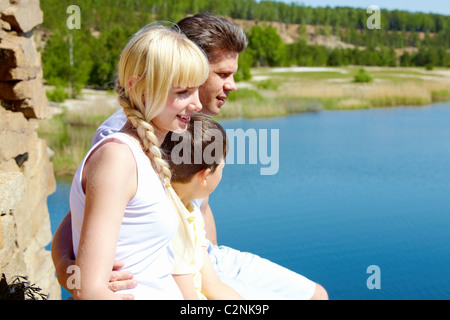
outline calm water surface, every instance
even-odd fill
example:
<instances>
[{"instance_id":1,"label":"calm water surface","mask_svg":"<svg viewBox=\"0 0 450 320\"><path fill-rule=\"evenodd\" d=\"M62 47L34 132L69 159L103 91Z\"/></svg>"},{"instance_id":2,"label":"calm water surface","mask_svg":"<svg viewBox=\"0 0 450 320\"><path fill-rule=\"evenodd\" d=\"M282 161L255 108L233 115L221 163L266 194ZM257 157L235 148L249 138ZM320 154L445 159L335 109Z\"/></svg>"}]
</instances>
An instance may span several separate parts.
<instances>
[{"instance_id":1,"label":"calm water surface","mask_svg":"<svg viewBox=\"0 0 450 320\"><path fill-rule=\"evenodd\" d=\"M279 172L272 176L260 176L261 164L230 164L225 167L222 182L211 197L210 202L216 221L219 243L244 251L253 252L306 276L324 286L332 299L450 299L450 156L450 103L445 103L419 108L401 107L397 108L313 113L272 119L223 121L222 125L227 129L279 129ZM69 184L59 183L55 194L50 196L48 202L54 231L67 211ZM372 274L367 272L368 266L379 266L380 289L368 289L367 280Z\"/></svg>"}]
</instances>

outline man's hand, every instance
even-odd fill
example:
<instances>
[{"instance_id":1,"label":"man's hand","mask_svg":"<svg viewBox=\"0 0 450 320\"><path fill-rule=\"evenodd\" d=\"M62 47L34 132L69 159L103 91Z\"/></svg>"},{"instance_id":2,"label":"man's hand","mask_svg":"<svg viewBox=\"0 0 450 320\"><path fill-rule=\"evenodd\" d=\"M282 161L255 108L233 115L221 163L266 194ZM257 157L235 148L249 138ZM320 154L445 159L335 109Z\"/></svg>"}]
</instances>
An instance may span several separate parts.
<instances>
[{"instance_id":1,"label":"man's hand","mask_svg":"<svg viewBox=\"0 0 450 320\"><path fill-rule=\"evenodd\" d=\"M69 211L62 221L55 233L52 244L51 252L52 258L54 263L59 284L72 294L73 294L73 288L68 288L67 282L71 273L68 273L69 267L76 264L75 257L73 251L71 216L71 212ZM113 293L121 290L134 288L137 284L137 280L133 280L133 274L128 271L117 271L124 266L124 263L117 261L114 262L109 282L108 287ZM120 294L119 297L124 300L133 300L134 296L131 294Z\"/></svg>"},{"instance_id":2,"label":"man's hand","mask_svg":"<svg viewBox=\"0 0 450 320\"><path fill-rule=\"evenodd\" d=\"M129 271L117 271L124 266L124 263L119 261L114 261L113 270L110 277L110 281L108 286L111 291L115 292L126 289L130 289L136 287L137 281L133 279L133 274ZM134 300L134 296L131 294L120 294L123 300Z\"/></svg>"}]
</instances>

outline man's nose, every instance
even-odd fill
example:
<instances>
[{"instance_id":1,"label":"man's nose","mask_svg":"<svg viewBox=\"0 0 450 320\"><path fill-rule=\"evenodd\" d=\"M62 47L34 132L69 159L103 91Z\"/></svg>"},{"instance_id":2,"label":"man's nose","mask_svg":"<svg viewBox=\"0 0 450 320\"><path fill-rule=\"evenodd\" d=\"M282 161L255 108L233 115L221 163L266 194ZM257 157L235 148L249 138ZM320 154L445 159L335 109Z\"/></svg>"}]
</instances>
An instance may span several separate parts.
<instances>
[{"instance_id":1,"label":"man's nose","mask_svg":"<svg viewBox=\"0 0 450 320\"><path fill-rule=\"evenodd\" d=\"M237 90L237 86L234 79L234 76L230 76L227 80L224 85L224 90L229 91L235 91Z\"/></svg>"}]
</instances>

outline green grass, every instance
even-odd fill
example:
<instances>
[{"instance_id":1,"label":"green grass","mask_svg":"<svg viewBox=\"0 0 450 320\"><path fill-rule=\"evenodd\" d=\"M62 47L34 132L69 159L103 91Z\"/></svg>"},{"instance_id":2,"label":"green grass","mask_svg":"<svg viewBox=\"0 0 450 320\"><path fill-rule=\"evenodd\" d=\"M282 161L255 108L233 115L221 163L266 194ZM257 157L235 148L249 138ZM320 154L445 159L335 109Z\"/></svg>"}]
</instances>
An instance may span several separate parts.
<instances>
[{"instance_id":1,"label":"green grass","mask_svg":"<svg viewBox=\"0 0 450 320\"><path fill-rule=\"evenodd\" d=\"M438 90L432 91L432 98L433 102L448 101L450 101L450 90L441 89L443 90Z\"/></svg>"},{"instance_id":2,"label":"green grass","mask_svg":"<svg viewBox=\"0 0 450 320\"><path fill-rule=\"evenodd\" d=\"M45 139L49 147L53 150L54 154L51 159L56 177L62 178L71 178L75 172L85 154L90 149L92 138L98 126L113 113L110 109L107 113L106 108L103 114L97 112L93 115L88 113L84 110L73 111L69 111L64 107L61 113L49 119L39 121L39 126L37 130L39 137Z\"/></svg>"}]
</instances>

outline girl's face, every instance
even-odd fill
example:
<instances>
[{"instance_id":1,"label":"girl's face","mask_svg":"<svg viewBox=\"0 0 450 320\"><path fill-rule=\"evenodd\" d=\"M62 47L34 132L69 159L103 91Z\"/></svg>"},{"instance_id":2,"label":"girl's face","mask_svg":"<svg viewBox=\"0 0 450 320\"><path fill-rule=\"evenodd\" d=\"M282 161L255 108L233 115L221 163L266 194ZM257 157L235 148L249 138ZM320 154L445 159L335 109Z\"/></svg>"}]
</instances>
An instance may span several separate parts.
<instances>
[{"instance_id":1,"label":"girl's face","mask_svg":"<svg viewBox=\"0 0 450 320\"><path fill-rule=\"evenodd\" d=\"M169 92L166 106L162 112L152 120L156 135L161 144L164 139L166 134L170 131L178 133L182 133L186 130L193 112L197 112L201 110L202 106L199 99L198 87L186 88L172 87Z\"/></svg>"}]
</instances>

